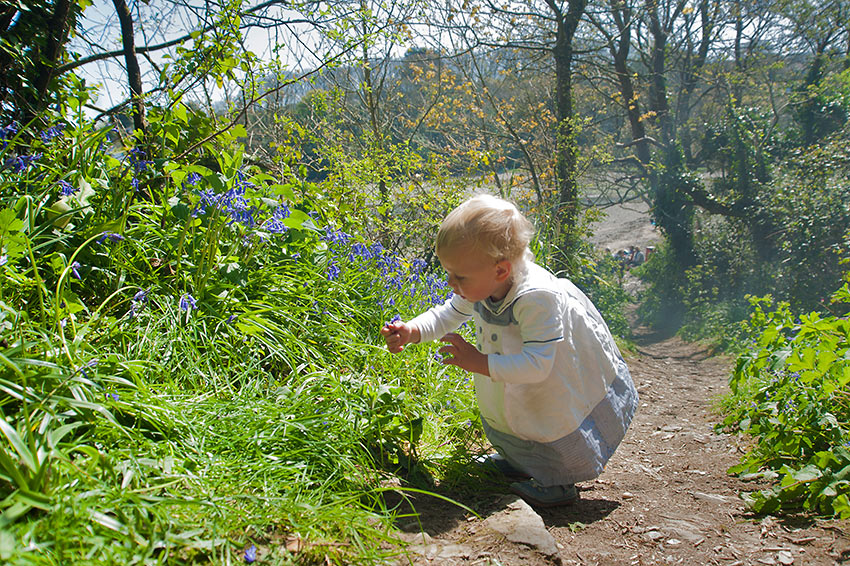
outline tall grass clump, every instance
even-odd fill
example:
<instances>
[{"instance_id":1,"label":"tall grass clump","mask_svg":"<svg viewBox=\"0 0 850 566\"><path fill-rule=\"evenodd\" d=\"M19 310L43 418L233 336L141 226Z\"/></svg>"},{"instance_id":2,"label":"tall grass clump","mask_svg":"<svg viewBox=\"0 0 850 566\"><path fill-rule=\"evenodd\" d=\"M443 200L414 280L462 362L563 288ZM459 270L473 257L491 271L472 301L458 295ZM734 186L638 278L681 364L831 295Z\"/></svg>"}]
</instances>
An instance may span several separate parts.
<instances>
[{"instance_id":1,"label":"tall grass clump","mask_svg":"<svg viewBox=\"0 0 850 566\"><path fill-rule=\"evenodd\" d=\"M437 362L428 346L415 347L404 357L387 355L377 330L395 315L407 318L446 297L448 290L425 261L404 258L362 237L327 207L317 189L296 175L276 179L245 163L235 138L206 143L192 157L176 157L187 140L172 136L153 142L97 126L67 109L43 130L16 123L3 125L0 153L0 467L0 559L9 564L105 564L230 562L256 559L273 563L376 563L387 556L396 509L383 494L389 489L428 488L450 459L479 439L470 386L460 373Z\"/></svg>"}]
</instances>

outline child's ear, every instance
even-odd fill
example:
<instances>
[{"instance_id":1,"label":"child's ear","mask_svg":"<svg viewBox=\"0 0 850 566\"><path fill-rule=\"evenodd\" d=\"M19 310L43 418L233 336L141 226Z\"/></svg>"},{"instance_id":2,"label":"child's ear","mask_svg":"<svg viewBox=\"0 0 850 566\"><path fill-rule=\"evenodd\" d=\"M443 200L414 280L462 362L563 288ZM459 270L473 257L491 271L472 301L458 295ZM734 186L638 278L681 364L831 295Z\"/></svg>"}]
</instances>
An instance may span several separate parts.
<instances>
[{"instance_id":1,"label":"child's ear","mask_svg":"<svg viewBox=\"0 0 850 566\"><path fill-rule=\"evenodd\" d=\"M512 263L508 260L502 260L496 263L496 281L501 282L506 280L510 277L512 270Z\"/></svg>"}]
</instances>

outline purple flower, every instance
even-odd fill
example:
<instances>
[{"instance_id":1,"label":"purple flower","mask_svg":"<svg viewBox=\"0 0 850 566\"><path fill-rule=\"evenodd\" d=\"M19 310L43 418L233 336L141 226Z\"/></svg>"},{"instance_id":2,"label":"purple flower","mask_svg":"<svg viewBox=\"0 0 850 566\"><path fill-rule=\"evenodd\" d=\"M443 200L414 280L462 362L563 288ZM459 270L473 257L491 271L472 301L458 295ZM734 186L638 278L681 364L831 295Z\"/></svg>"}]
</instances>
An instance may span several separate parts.
<instances>
[{"instance_id":1,"label":"purple flower","mask_svg":"<svg viewBox=\"0 0 850 566\"><path fill-rule=\"evenodd\" d=\"M58 126L53 126L39 133L41 140L45 143L49 142L55 138L61 136L64 128L63 124Z\"/></svg>"},{"instance_id":2,"label":"purple flower","mask_svg":"<svg viewBox=\"0 0 850 566\"><path fill-rule=\"evenodd\" d=\"M202 178L197 172L190 172L187 176L183 184L185 186L193 186L197 184Z\"/></svg>"},{"instance_id":3,"label":"purple flower","mask_svg":"<svg viewBox=\"0 0 850 566\"><path fill-rule=\"evenodd\" d=\"M360 242L357 242L352 245L350 258L352 261L354 256L358 256L364 259L371 259L371 254L369 250L366 245Z\"/></svg>"},{"instance_id":4,"label":"purple flower","mask_svg":"<svg viewBox=\"0 0 850 566\"><path fill-rule=\"evenodd\" d=\"M8 146L8 141L12 139L16 135L18 131L18 125L13 122L4 127L0 128L0 142L2 142L2 146L0 146L0 149L4 149Z\"/></svg>"},{"instance_id":5,"label":"purple flower","mask_svg":"<svg viewBox=\"0 0 850 566\"><path fill-rule=\"evenodd\" d=\"M119 399L119 395L116 393L107 393L106 392L105 397L108 401L111 397L112 400L117 402Z\"/></svg>"},{"instance_id":6,"label":"purple flower","mask_svg":"<svg viewBox=\"0 0 850 566\"><path fill-rule=\"evenodd\" d=\"M147 290L141 289L134 295L133 300L137 302L146 302L147 300Z\"/></svg>"},{"instance_id":7,"label":"purple flower","mask_svg":"<svg viewBox=\"0 0 850 566\"><path fill-rule=\"evenodd\" d=\"M278 233L278 234L287 232L289 228L282 222L292 214L287 204L283 204L275 208L270 219L264 223L263 227L271 233Z\"/></svg>"},{"instance_id":8,"label":"purple flower","mask_svg":"<svg viewBox=\"0 0 850 566\"><path fill-rule=\"evenodd\" d=\"M60 192L61 196L69 196L75 194L79 189L64 180L59 180L57 184L58 184L60 188Z\"/></svg>"},{"instance_id":9,"label":"purple flower","mask_svg":"<svg viewBox=\"0 0 850 566\"><path fill-rule=\"evenodd\" d=\"M15 173L19 173L24 171L35 161L40 158L42 154L38 154L20 156L7 158L4 163L4 167L10 169Z\"/></svg>"},{"instance_id":10,"label":"purple flower","mask_svg":"<svg viewBox=\"0 0 850 566\"><path fill-rule=\"evenodd\" d=\"M248 563L252 563L256 561L257 557L257 550L256 546L252 544L250 547L245 550L244 555L244 560Z\"/></svg>"},{"instance_id":11,"label":"purple flower","mask_svg":"<svg viewBox=\"0 0 850 566\"><path fill-rule=\"evenodd\" d=\"M191 294L187 293L180 297L179 308L184 311L189 311L196 308L196 300Z\"/></svg>"},{"instance_id":12,"label":"purple flower","mask_svg":"<svg viewBox=\"0 0 850 566\"><path fill-rule=\"evenodd\" d=\"M226 323L231 324L237 319L237 315L235 314L231 314L228 319Z\"/></svg>"},{"instance_id":13,"label":"purple flower","mask_svg":"<svg viewBox=\"0 0 850 566\"><path fill-rule=\"evenodd\" d=\"M93 368L97 366L99 362L97 358L90 360L82 366L78 370L83 376L87 378L89 377L86 371L86 368ZM64 328L64 325L61 326Z\"/></svg>"},{"instance_id":14,"label":"purple flower","mask_svg":"<svg viewBox=\"0 0 850 566\"><path fill-rule=\"evenodd\" d=\"M71 263L70 267L72 275L72 276L78 280L82 279L78 270L81 266L77 261L75 261Z\"/></svg>"},{"instance_id":15,"label":"purple flower","mask_svg":"<svg viewBox=\"0 0 850 566\"><path fill-rule=\"evenodd\" d=\"M104 243L107 239L114 243L116 243L125 240L124 236L114 232L106 231L101 234L101 236L96 242L100 244Z\"/></svg>"},{"instance_id":16,"label":"purple flower","mask_svg":"<svg viewBox=\"0 0 850 566\"><path fill-rule=\"evenodd\" d=\"M327 276L328 281L332 281L338 278L341 272L339 266L333 261L331 261L328 267Z\"/></svg>"},{"instance_id":17,"label":"purple flower","mask_svg":"<svg viewBox=\"0 0 850 566\"><path fill-rule=\"evenodd\" d=\"M136 173L146 170L149 165L154 162L144 159L145 155L144 151L137 147L130 150L130 162L133 166Z\"/></svg>"}]
</instances>

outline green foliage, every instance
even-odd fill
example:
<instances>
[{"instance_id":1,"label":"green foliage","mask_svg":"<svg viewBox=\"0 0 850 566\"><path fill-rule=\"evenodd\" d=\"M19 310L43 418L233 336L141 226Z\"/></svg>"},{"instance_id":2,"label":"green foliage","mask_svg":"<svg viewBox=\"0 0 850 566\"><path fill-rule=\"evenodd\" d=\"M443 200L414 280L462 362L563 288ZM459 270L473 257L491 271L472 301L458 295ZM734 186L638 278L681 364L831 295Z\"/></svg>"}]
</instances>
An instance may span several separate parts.
<instances>
[{"instance_id":1,"label":"green foliage","mask_svg":"<svg viewBox=\"0 0 850 566\"><path fill-rule=\"evenodd\" d=\"M645 267L638 271L647 284L645 299L639 310L642 319L654 324L669 319L666 314L672 306L679 305L682 336L695 339L709 338L726 347L734 347L739 322L746 317L748 310L747 294L771 294L779 300L789 302L793 311L824 310L829 294L841 283L843 271L839 252L846 239L846 228L850 223L848 169L847 133L846 128L827 144L792 152L789 160L774 168L772 181L763 185L753 180L750 210L760 212L740 217L697 214L695 225L700 228L694 233L695 263L681 274L680 264L661 247ZM731 192L729 199L739 198L739 193ZM717 190L733 191L731 186Z\"/></svg>"},{"instance_id":2,"label":"green foliage","mask_svg":"<svg viewBox=\"0 0 850 566\"><path fill-rule=\"evenodd\" d=\"M347 216L323 208L327 200L294 172L276 178L244 163L239 145L202 144L188 157L176 157L189 147L187 129L205 118L176 108L153 118L155 160L136 148L119 146L112 131L96 128L68 109L54 129L31 132L14 123L3 128L0 177L0 521L4 534L2 557L9 563L191 563L241 560L242 550L254 543L271 561L372 563L381 558L395 512L384 496L384 481L425 488L480 436L470 383L458 372L435 361L428 346L413 347L403 357L387 354L378 332L383 322L398 314L407 318L445 297L447 289L422 260L407 259L326 221ZM275 539L291 536L307 542L294 558ZM346 541L347 545L321 545L326 540Z\"/></svg>"},{"instance_id":3,"label":"green foliage","mask_svg":"<svg viewBox=\"0 0 850 566\"><path fill-rule=\"evenodd\" d=\"M681 325L684 314L684 284L681 271L670 246L665 242L657 247L655 252L639 267L633 272L648 284L642 293L637 312L639 319L656 328L677 329Z\"/></svg>"},{"instance_id":4,"label":"green foliage","mask_svg":"<svg viewBox=\"0 0 850 566\"><path fill-rule=\"evenodd\" d=\"M752 436L754 443L749 453L730 472L750 477L761 476L777 481L775 487L745 495L745 501L758 513L785 512L802 509L830 516L850 518L850 364L850 320L836 316L823 317L814 312L795 318L787 303L774 304L770 297L752 299L753 313L745 329L753 339L750 349L738 358L734 374L730 382L732 393L725 403L727 414L722 426ZM850 289L846 283L835 296L836 301L846 302L850 297Z\"/></svg>"}]
</instances>

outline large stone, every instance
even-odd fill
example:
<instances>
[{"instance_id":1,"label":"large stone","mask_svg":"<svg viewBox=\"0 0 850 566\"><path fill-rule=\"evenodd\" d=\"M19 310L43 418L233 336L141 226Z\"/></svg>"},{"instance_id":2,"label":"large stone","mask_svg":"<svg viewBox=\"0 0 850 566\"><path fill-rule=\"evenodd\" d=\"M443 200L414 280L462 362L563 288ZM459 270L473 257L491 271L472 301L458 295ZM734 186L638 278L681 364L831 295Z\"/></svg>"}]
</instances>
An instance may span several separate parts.
<instances>
[{"instance_id":1,"label":"large stone","mask_svg":"<svg viewBox=\"0 0 850 566\"><path fill-rule=\"evenodd\" d=\"M512 542L528 546L547 556L560 558L560 554L554 537L548 532L542 519L527 503L517 496L511 496L503 499L505 506L503 510L488 517L484 522L485 526L500 534Z\"/></svg>"}]
</instances>

